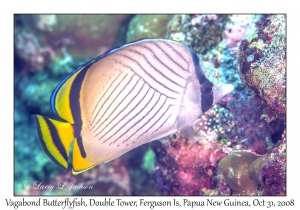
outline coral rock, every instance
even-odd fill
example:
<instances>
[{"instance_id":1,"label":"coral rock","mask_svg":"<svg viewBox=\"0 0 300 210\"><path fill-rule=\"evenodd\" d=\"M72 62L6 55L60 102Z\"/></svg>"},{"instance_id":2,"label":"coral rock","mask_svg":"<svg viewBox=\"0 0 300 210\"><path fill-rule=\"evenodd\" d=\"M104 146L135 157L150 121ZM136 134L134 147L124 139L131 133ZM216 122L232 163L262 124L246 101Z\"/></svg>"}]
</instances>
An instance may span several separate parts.
<instances>
[{"instance_id":1,"label":"coral rock","mask_svg":"<svg viewBox=\"0 0 300 210\"><path fill-rule=\"evenodd\" d=\"M167 29L168 24L173 17L175 15L158 15L156 14L148 15L140 14L142 15L137 15L131 20L127 34L127 42L129 42L144 38L164 38L166 37Z\"/></svg>"},{"instance_id":2,"label":"coral rock","mask_svg":"<svg viewBox=\"0 0 300 210\"><path fill-rule=\"evenodd\" d=\"M224 178L225 182L229 185L231 189L243 195L253 195L256 191L256 187L257 189L258 182L250 177L249 167L250 165L258 156L255 155L251 153L245 152L234 152L224 158L219 162L218 166L219 174Z\"/></svg>"},{"instance_id":3,"label":"coral rock","mask_svg":"<svg viewBox=\"0 0 300 210\"><path fill-rule=\"evenodd\" d=\"M279 155L274 153L269 155L268 155L257 158L251 165L249 169L251 171L252 177L256 179L260 184L262 188L263 194L264 195L285 195L286 193L286 156L284 155Z\"/></svg>"},{"instance_id":4,"label":"coral rock","mask_svg":"<svg viewBox=\"0 0 300 210\"><path fill-rule=\"evenodd\" d=\"M219 44L222 40L223 31L224 31L226 23L229 19L229 15L177 15L170 23L169 27L168 38L175 40L181 41L185 43L190 47L198 54L205 54Z\"/></svg>"},{"instance_id":5,"label":"coral rock","mask_svg":"<svg viewBox=\"0 0 300 210\"><path fill-rule=\"evenodd\" d=\"M260 154L266 154L267 150L267 144L272 144L269 142L273 133L278 132L281 122L271 124L260 118L263 113L263 110L266 106L264 102L258 97L236 97L227 103L227 109L225 108L221 109L217 118L220 122L223 133L226 138L229 139L233 146L238 145L241 149L250 150L255 153Z\"/></svg>"},{"instance_id":6,"label":"coral rock","mask_svg":"<svg viewBox=\"0 0 300 210\"><path fill-rule=\"evenodd\" d=\"M156 175L157 184L160 189L168 191L168 195L201 195L204 191L215 188L212 182L217 162L226 155L222 150L221 144L209 142L203 138L196 141L193 141L182 138L177 138L170 141L167 140L163 142L162 148L159 153L156 147L155 151L159 160L160 160L157 168Z\"/></svg>"},{"instance_id":7,"label":"coral rock","mask_svg":"<svg viewBox=\"0 0 300 210\"><path fill-rule=\"evenodd\" d=\"M234 191L243 195L286 195L286 157L285 153L274 153L262 156L258 156L248 152L234 152L221 160L218 165L218 173L220 174L219 183L219 190L221 194L228 195L228 191L223 192L226 187L226 183Z\"/></svg>"},{"instance_id":8,"label":"coral rock","mask_svg":"<svg viewBox=\"0 0 300 210\"><path fill-rule=\"evenodd\" d=\"M262 98L265 100L269 108L274 112L274 116L270 113L266 113L266 120L270 121L276 118L276 117L285 118L286 108L286 35L285 22L286 18L285 15L263 15L256 24L257 28L257 32L247 39L243 40L239 46L238 69L241 76L242 80Z\"/></svg>"},{"instance_id":9,"label":"coral rock","mask_svg":"<svg viewBox=\"0 0 300 210\"><path fill-rule=\"evenodd\" d=\"M104 53L110 49L115 40L119 26L129 15L62 15L58 14L56 15L23 15L20 17L24 30L28 33L35 34L40 45L46 47L50 47L55 50L65 46L67 51L74 59L91 58Z\"/></svg>"}]
</instances>

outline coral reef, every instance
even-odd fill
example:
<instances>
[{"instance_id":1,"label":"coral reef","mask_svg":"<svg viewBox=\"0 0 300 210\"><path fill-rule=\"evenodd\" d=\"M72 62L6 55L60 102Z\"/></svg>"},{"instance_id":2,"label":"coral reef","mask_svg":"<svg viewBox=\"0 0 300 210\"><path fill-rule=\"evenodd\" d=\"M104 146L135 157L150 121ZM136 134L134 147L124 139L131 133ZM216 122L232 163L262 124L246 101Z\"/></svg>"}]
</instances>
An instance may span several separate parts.
<instances>
[{"instance_id":1,"label":"coral reef","mask_svg":"<svg viewBox=\"0 0 300 210\"><path fill-rule=\"evenodd\" d=\"M225 157L220 161L218 165L219 181L219 188L220 194L225 195L229 195L228 189L225 188L226 184L235 192L241 195L286 195L286 157L285 153L273 153L266 155L262 156L258 156L254 154L247 152L233 152Z\"/></svg>"},{"instance_id":2,"label":"coral reef","mask_svg":"<svg viewBox=\"0 0 300 210\"><path fill-rule=\"evenodd\" d=\"M222 144L208 142L205 138L198 139L198 141L193 141L183 138L178 135L175 138L162 141L162 144L158 147L153 148L158 157L158 161L155 175L156 183L161 190L168 192L168 195L203 195L203 192L214 188L213 179L216 168L217 162L226 155L222 150Z\"/></svg>"},{"instance_id":3,"label":"coral reef","mask_svg":"<svg viewBox=\"0 0 300 210\"><path fill-rule=\"evenodd\" d=\"M272 112L265 111L266 113L264 116L267 121L271 121L278 117L285 119L286 107L286 41L285 22L286 20L285 15L262 15L260 19L256 22L257 30L253 35L242 41L239 47L238 66L238 70L245 84L246 84L252 89L262 98L263 98Z\"/></svg>"},{"instance_id":4,"label":"coral reef","mask_svg":"<svg viewBox=\"0 0 300 210\"><path fill-rule=\"evenodd\" d=\"M273 154L257 158L250 166L250 172L252 172L252 175L257 182L260 183L262 190L262 195L285 195L286 193L286 157L282 155L283 156L278 156L277 154L271 153Z\"/></svg>"},{"instance_id":5,"label":"coral reef","mask_svg":"<svg viewBox=\"0 0 300 210\"><path fill-rule=\"evenodd\" d=\"M155 153L155 149L159 143L158 141L153 141L149 143L141 146L124 155L124 157L127 161L129 165L130 169L129 174L130 172L131 195L138 195L142 196L153 195L166 195L166 192L160 190L157 186L155 180L156 173L155 169L158 157Z\"/></svg>"},{"instance_id":6,"label":"coral reef","mask_svg":"<svg viewBox=\"0 0 300 210\"><path fill-rule=\"evenodd\" d=\"M281 139L278 143L279 146L275 147L271 150L272 153L258 158L251 164L250 169L252 172L254 178L260 183L261 189L261 195L286 195L286 144L285 129L281 135Z\"/></svg>"},{"instance_id":7,"label":"coral reef","mask_svg":"<svg viewBox=\"0 0 300 210\"><path fill-rule=\"evenodd\" d=\"M187 138L192 139L194 135L204 136L209 142L219 142L227 146L227 151L236 150L234 151L247 150L257 154L263 155L268 153L275 147L283 143L281 135L285 128L285 122L283 117L276 120L272 114L266 107L270 105L264 101L245 85L245 80L242 75L242 81L238 73L236 64L237 57L245 39L259 30L263 30L266 25L262 26L261 22L265 21L268 16L252 15L231 15L220 17L216 15L177 15L170 24L168 37L185 43L196 51L206 69L206 75L215 82L234 84L235 90L197 120L191 126L192 134ZM219 185L219 192L224 195L229 195L230 191L225 181L220 180ZM276 55L269 49L269 58L276 58ZM214 26L219 20L222 24L219 26ZM202 29L208 26L212 28L205 30ZM208 42L204 42L205 38L210 39ZM284 84L280 90L285 90ZM275 85L281 86L280 81ZM285 26L280 24L278 20L277 25ZM283 185L278 182L279 187ZM273 160L278 160L275 156ZM269 47L268 43L264 46ZM270 28L266 30L272 31ZM283 36L279 33L279 37ZM254 183L262 183L258 181ZM186 135L185 129L183 132Z\"/></svg>"},{"instance_id":8,"label":"coral reef","mask_svg":"<svg viewBox=\"0 0 300 210\"><path fill-rule=\"evenodd\" d=\"M271 123L266 122L261 116L263 115L263 111L266 106L264 102L259 98L252 96L249 97L235 98L228 102L226 108L221 109L217 118L220 122L223 132L224 137L230 140L232 146L237 146L238 149L246 149L258 154L265 154L267 151L267 147L273 147L272 135L281 130L284 125L284 123L278 120ZM255 109L255 112L252 111Z\"/></svg>"},{"instance_id":9,"label":"coral reef","mask_svg":"<svg viewBox=\"0 0 300 210\"><path fill-rule=\"evenodd\" d=\"M191 134L190 134L185 130L181 131L190 139L195 138L195 136L204 136L208 141L213 142L221 141L231 148L251 151L257 154L266 154L267 150L273 147L282 136L279 136L282 132L285 126L284 122L277 120L269 123L262 119L263 111L266 105L261 99L247 94L248 90L245 90L233 95L229 95L221 100L220 102L205 113L190 126ZM253 109L255 109L255 113L253 113Z\"/></svg>"},{"instance_id":10,"label":"coral reef","mask_svg":"<svg viewBox=\"0 0 300 210\"><path fill-rule=\"evenodd\" d=\"M236 49L239 45L241 41L242 40L252 34L255 30L255 26L254 22L258 20L260 16L258 15L230 15L229 18L230 19L226 24L223 36L223 40L226 48L229 49Z\"/></svg>"},{"instance_id":11,"label":"coral reef","mask_svg":"<svg viewBox=\"0 0 300 210\"><path fill-rule=\"evenodd\" d=\"M29 34L23 31L16 35L15 44L15 50L26 65L24 68L26 69L26 72L32 72L40 70L44 68L47 64L51 58L52 55L53 57L54 51L49 47L41 47L36 38L33 34Z\"/></svg>"},{"instance_id":12,"label":"coral reef","mask_svg":"<svg viewBox=\"0 0 300 210\"><path fill-rule=\"evenodd\" d=\"M218 165L218 169L219 175L223 177L225 181L230 187L233 190L243 195L252 195L256 192L257 184L256 180L252 179L249 170L249 166L258 156L255 155L251 153L245 152L234 152L224 158L220 161Z\"/></svg>"},{"instance_id":13,"label":"coral reef","mask_svg":"<svg viewBox=\"0 0 300 210\"><path fill-rule=\"evenodd\" d=\"M212 49L217 46L222 39L222 34L224 30L226 23L229 19L229 15L177 15L170 23L168 31L168 38L176 40L181 41L185 43L190 47L198 54L205 54Z\"/></svg>"},{"instance_id":14,"label":"coral reef","mask_svg":"<svg viewBox=\"0 0 300 210\"><path fill-rule=\"evenodd\" d=\"M115 40L119 25L126 19L128 15L63 15L58 14L54 15L23 15L20 17L23 23L24 29L27 33L38 34L37 38L41 46L50 46L55 50L65 44L67 52L75 59L91 58L101 54L110 49Z\"/></svg>"},{"instance_id":15,"label":"coral reef","mask_svg":"<svg viewBox=\"0 0 300 210\"><path fill-rule=\"evenodd\" d=\"M198 15L23 15L15 15L14 102L14 152L15 156L14 163L15 194L31 195L210 195L286 195L286 163L285 82L286 72L285 41L285 15ZM183 42L196 51L204 67L206 76L215 83L229 83L234 85L235 89L188 127L183 129L175 134L141 146L110 162L100 165L74 177L70 172L66 173L48 158L44 153L33 130L34 126L30 119L31 114L42 113L51 117L49 99L53 90L62 79L84 62L116 46L144 37L159 38L169 38ZM73 182L94 187L93 189L55 190L24 188L23 184L25 180L31 183L42 181L44 185L57 185L60 181L65 182L67 188Z\"/></svg>"},{"instance_id":16,"label":"coral reef","mask_svg":"<svg viewBox=\"0 0 300 210\"><path fill-rule=\"evenodd\" d=\"M175 15L149 14L138 14L130 21L129 28L127 32L127 42L129 42L144 38L164 38L166 37L167 29L168 24L173 17Z\"/></svg>"},{"instance_id":17,"label":"coral reef","mask_svg":"<svg viewBox=\"0 0 300 210\"><path fill-rule=\"evenodd\" d=\"M237 72L236 59L237 47L241 40L253 33L255 27L254 20L258 19L258 15L176 15L169 25L168 32L168 38L183 42L190 47L197 53L206 69L206 76L215 83L229 83L234 85L235 89L240 88L241 90L242 82Z\"/></svg>"},{"instance_id":18,"label":"coral reef","mask_svg":"<svg viewBox=\"0 0 300 210\"><path fill-rule=\"evenodd\" d=\"M279 158L274 158L269 161L265 164L262 167L260 171L261 182L265 189L264 195L285 195L286 193L286 158L283 156Z\"/></svg>"},{"instance_id":19,"label":"coral reef","mask_svg":"<svg viewBox=\"0 0 300 210\"><path fill-rule=\"evenodd\" d=\"M15 53L23 62L22 70L26 73L41 70L49 64L53 66L59 61L73 59L81 63L96 56L104 53L113 47L115 42L119 43L117 39L118 30L123 30L122 22L126 22L126 18L130 18L130 15L58 15L15 15Z\"/></svg>"}]
</instances>

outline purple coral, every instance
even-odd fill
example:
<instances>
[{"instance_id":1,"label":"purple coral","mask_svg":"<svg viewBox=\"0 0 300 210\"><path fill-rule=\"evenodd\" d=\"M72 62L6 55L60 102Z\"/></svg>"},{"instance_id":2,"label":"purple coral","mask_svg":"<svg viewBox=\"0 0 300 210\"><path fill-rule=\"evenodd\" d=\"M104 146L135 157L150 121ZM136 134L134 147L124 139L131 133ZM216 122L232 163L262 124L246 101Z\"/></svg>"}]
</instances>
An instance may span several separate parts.
<instances>
[{"instance_id":1,"label":"purple coral","mask_svg":"<svg viewBox=\"0 0 300 210\"><path fill-rule=\"evenodd\" d=\"M272 144L272 135L280 130L284 126L281 121L276 121L269 123L262 119L263 111L266 105L260 98L251 96L245 97L236 97L231 100L227 103L227 106L220 110L218 117L217 117L220 122L225 138L229 139L232 145L232 146L239 145L240 148L250 150L258 154L265 154L267 151L267 146Z\"/></svg>"},{"instance_id":2,"label":"purple coral","mask_svg":"<svg viewBox=\"0 0 300 210\"><path fill-rule=\"evenodd\" d=\"M285 195L286 193L286 174L285 161L275 158L273 158L264 165L262 167L260 171L261 180L265 190L265 194L272 195Z\"/></svg>"}]
</instances>

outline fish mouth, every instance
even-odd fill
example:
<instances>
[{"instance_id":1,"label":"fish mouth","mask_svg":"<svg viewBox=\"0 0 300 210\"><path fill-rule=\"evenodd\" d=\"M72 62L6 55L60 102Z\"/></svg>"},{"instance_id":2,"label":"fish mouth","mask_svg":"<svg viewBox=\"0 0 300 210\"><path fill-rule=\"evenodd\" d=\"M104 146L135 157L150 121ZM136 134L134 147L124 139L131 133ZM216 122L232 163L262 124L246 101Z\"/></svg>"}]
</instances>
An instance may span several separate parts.
<instances>
[{"instance_id":1,"label":"fish mouth","mask_svg":"<svg viewBox=\"0 0 300 210\"><path fill-rule=\"evenodd\" d=\"M230 93L234 90L234 86L230 84L223 84L219 86L215 86L214 93L214 104L216 103L222 98L226 95Z\"/></svg>"}]
</instances>

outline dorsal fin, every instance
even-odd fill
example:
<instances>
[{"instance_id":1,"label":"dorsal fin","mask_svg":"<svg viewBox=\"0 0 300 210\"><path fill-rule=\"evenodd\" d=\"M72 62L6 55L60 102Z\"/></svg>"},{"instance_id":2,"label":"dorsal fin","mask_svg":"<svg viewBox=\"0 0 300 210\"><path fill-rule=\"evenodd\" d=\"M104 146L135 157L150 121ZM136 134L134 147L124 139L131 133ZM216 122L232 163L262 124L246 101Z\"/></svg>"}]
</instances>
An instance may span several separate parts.
<instances>
[{"instance_id":1,"label":"dorsal fin","mask_svg":"<svg viewBox=\"0 0 300 210\"><path fill-rule=\"evenodd\" d=\"M85 67L83 66L72 73L63 80L56 88L53 92L50 100L51 108L53 111L55 113L65 120L74 125L74 121L70 107L70 99L69 97L72 85L74 81L77 76L82 70Z\"/></svg>"}]
</instances>

